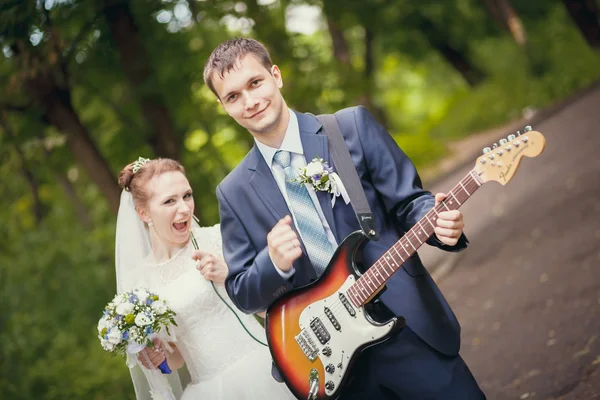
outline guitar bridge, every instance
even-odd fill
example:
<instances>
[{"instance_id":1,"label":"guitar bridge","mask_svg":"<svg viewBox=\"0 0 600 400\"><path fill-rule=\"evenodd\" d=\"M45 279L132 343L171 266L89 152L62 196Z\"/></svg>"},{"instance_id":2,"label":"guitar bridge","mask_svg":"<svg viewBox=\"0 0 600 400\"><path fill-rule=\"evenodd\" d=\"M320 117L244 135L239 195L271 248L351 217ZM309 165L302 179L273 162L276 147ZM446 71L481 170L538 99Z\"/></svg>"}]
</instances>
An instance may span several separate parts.
<instances>
[{"instance_id":1,"label":"guitar bridge","mask_svg":"<svg viewBox=\"0 0 600 400\"><path fill-rule=\"evenodd\" d=\"M299 334L295 336L295 339L307 358L312 362L316 359L319 353L319 350L315 341L312 337L310 333L304 328Z\"/></svg>"}]
</instances>

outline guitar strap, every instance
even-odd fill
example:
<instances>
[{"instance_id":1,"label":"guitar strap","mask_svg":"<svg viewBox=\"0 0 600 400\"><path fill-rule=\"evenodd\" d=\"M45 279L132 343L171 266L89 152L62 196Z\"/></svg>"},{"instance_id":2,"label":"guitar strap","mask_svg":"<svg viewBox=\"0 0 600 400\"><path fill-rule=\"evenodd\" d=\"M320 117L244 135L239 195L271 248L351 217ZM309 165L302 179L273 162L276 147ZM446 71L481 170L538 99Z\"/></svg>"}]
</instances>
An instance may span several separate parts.
<instances>
[{"instance_id":1,"label":"guitar strap","mask_svg":"<svg viewBox=\"0 0 600 400\"><path fill-rule=\"evenodd\" d=\"M316 117L323 126L323 132L328 136L329 149L336 171L347 190L350 202L363 232L372 240L379 240L379 232L377 232L374 217L366 198L361 182L336 118L334 114L323 114Z\"/></svg>"}]
</instances>

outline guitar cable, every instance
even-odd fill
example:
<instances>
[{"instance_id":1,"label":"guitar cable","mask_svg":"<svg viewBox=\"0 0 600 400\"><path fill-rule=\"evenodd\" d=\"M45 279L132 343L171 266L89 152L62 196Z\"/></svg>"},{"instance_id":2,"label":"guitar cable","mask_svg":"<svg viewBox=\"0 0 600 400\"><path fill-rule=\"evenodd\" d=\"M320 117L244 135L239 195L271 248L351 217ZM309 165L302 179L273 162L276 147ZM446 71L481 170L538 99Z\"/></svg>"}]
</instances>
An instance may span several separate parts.
<instances>
[{"instance_id":1,"label":"guitar cable","mask_svg":"<svg viewBox=\"0 0 600 400\"><path fill-rule=\"evenodd\" d=\"M269 346L254 336L248 329L242 321L239 316L222 296L218 291L215 286L213 281L210 281L214 291L220 299L235 316L238 321L250 337L255 341L263 346L267 347ZM195 250L199 250L198 244L192 230L190 228L190 235L193 246ZM195 221L199 224L199 222L195 215L193 217Z\"/></svg>"}]
</instances>

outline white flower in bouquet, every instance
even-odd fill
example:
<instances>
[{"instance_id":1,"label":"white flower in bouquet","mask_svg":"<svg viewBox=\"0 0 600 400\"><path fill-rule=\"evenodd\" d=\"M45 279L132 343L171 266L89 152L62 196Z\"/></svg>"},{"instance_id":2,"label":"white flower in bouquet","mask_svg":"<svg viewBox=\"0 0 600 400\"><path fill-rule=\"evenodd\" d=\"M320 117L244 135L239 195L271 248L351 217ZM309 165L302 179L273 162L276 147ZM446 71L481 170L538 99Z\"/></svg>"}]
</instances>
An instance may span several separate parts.
<instances>
[{"instance_id":1,"label":"white flower in bouquet","mask_svg":"<svg viewBox=\"0 0 600 400\"><path fill-rule=\"evenodd\" d=\"M115 345L111 343L107 340L101 339L101 344L104 350L111 352L114 350L115 346Z\"/></svg>"},{"instance_id":2,"label":"white flower in bouquet","mask_svg":"<svg viewBox=\"0 0 600 400\"><path fill-rule=\"evenodd\" d=\"M135 290L116 295L114 299L105 306L103 315L98 322L98 337L103 349L114 354L119 354L127 358L127 354L134 355L146 346L153 346L152 338L159 337L167 338L170 334L169 327L176 325L174 318L176 314L168 306L159 296L144 289Z\"/></svg>"},{"instance_id":3,"label":"white flower in bouquet","mask_svg":"<svg viewBox=\"0 0 600 400\"><path fill-rule=\"evenodd\" d=\"M145 290L143 289L137 289L139 290L135 290L134 293L137 297L140 304L145 304L150 294Z\"/></svg>"},{"instance_id":4,"label":"white flower in bouquet","mask_svg":"<svg viewBox=\"0 0 600 400\"><path fill-rule=\"evenodd\" d=\"M319 161L313 161L306 165L305 172L306 175L309 176L321 175L324 171L323 164Z\"/></svg>"},{"instance_id":5,"label":"white flower in bouquet","mask_svg":"<svg viewBox=\"0 0 600 400\"><path fill-rule=\"evenodd\" d=\"M121 343L122 339L122 333L118 328L114 327L110 328L107 334L107 338L108 342L114 345Z\"/></svg>"},{"instance_id":6,"label":"white flower in bouquet","mask_svg":"<svg viewBox=\"0 0 600 400\"><path fill-rule=\"evenodd\" d=\"M151 306L152 310L158 315L162 315L168 311L168 308L165 302L161 300L152 303Z\"/></svg>"},{"instance_id":7,"label":"white flower in bouquet","mask_svg":"<svg viewBox=\"0 0 600 400\"><path fill-rule=\"evenodd\" d=\"M119 304L116 308L116 313L123 316L133 313L134 309L134 304L133 304L129 302L124 302Z\"/></svg>"},{"instance_id":8,"label":"white flower in bouquet","mask_svg":"<svg viewBox=\"0 0 600 400\"><path fill-rule=\"evenodd\" d=\"M144 327L145 326L150 325L154 322L154 318L151 314L139 313L135 318L135 324L140 327Z\"/></svg>"},{"instance_id":9,"label":"white flower in bouquet","mask_svg":"<svg viewBox=\"0 0 600 400\"><path fill-rule=\"evenodd\" d=\"M104 329L109 330L112 326L111 320L108 319L107 316L104 316L99 320L97 328L98 329L98 333L101 334Z\"/></svg>"},{"instance_id":10,"label":"white flower in bouquet","mask_svg":"<svg viewBox=\"0 0 600 400\"><path fill-rule=\"evenodd\" d=\"M117 307L121 304L127 301L126 297L123 295L118 295L108 304L114 306L112 307Z\"/></svg>"}]
</instances>

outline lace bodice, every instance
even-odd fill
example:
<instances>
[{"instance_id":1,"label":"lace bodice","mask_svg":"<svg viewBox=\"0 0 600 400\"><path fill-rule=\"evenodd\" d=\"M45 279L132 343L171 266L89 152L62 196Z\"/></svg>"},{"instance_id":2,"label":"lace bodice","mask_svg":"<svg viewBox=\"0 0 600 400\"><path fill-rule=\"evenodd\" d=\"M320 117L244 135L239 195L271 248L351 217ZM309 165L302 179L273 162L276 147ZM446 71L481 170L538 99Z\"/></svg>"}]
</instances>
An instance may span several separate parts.
<instances>
[{"instance_id":1,"label":"lace bodice","mask_svg":"<svg viewBox=\"0 0 600 400\"><path fill-rule=\"evenodd\" d=\"M155 265L147 265L144 274L144 285L161 296L177 314L175 319L179 327L175 329L178 347L184 356L193 384L212 379L251 352L262 346L252 339L241 325L233 313L216 294L210 281L205 280L195 266L195 261L190 258L194 248L191 243L169 261ZM194 234L200 249L222 258L221 243L219 226L194 229ZM266 342L264 331L253 316L243 314L232 304L222 284L214 284L218 291L240 318L246 327L261 341Z\"/></svg>"}]
</instances>

